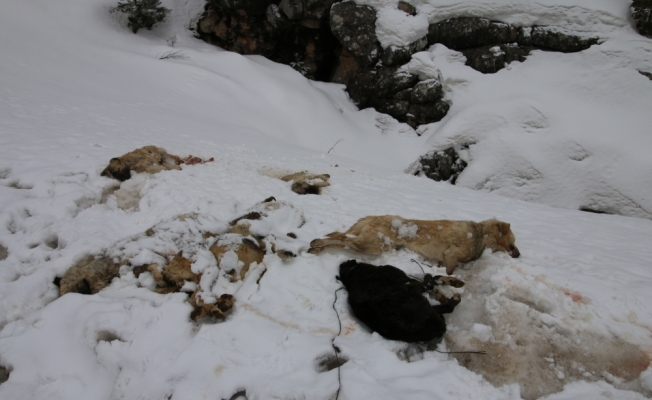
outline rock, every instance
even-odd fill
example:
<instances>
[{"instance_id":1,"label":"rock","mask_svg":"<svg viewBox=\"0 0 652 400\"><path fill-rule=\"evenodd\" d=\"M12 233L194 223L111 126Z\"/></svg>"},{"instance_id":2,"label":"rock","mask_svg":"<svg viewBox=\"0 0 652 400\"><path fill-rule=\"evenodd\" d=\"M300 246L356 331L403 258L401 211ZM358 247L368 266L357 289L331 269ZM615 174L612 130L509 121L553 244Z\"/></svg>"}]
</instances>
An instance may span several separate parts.
<instances>
[{"instance_id":1,"label":"rock","mask_svg":"<svg viewBox=\"0 0 652 400\"><path fill-rule=\"evenodd\" d=\"M418 76L405 72L399 71L393 67L386 67L378 69L368 70L361 73L352 80L347 88L351 98L363 108L370 97L383 98L390 98L395 94L405 89L412 88L419 80Z\"/></svg>"},{"instance_id":2,"label":"rock","mask_svg":"<svg viewBox=\"0 0 652 400\"><path fill-rule=\"evenodd\" d=\"M540 49L557 51L567 53L574 52L578 52L586 49L593 45L598 43L599 38L585 38L560 32L557 28L546 26L537 26L533 27L527 27L520 29L518 36L518 43L522 46L531 46Z\"/></svg>"},{"instance_id":3,"label":"rock","mask_svg":"<svg viewBox=\"0 0 652 400\"><path fill-rule=\"evenodd\" d=\"M530 53L530 49L513 45L498 45L494 46L485 46L477 48L463 50L462 52L467 59L466 65L467 65L483 73L494 73L503 68L508 64L514 61L524 61L526 57Z\"/></svg>"},{"instance_id":4,"label":"rock","mask_svg":"<svg viewBox=\"0 0 652 400\"><path fill-rule=\"evenodd\" d=\"M638 72L649 79L652 80L652 72L648 72L642 71L639 70Z\"/></svg>"},{"instance_id":5,"label":"rock","mask_svg":"<svg viewBox=\"0 0 652 400\"><path fill-rule=\"evenodd\" d=\"M460 50L485 46L516 42L518 35L517 29L507 24L500 22L491 21L487 19L474 17L462 17L451 19L430 25L427 37L429 45L440 43L451 49Z\"/></svg>"},{"instance_id":6,"label":"rock","mask_svg":"<svg viewBox=\"0 0 652 400\"><path fill-rule=\"evenodd\" d=\"M405 122L408 114L410 105L409 101L402 100L398 100L391 98L382 98L372 97L368 103L370 107L372 107L377 111L381 113L387 114L391 116L400 121Z\"/></svg>"},{"instance_id":7,"label":"rock","mask_svg":"<svg viewBox=\"0 0 652 400\"><path fill-rule=\"evenodd\" d=\"M337 38L340 43L356 60L356 61L364 66L372 65L377 61L381 53L381 49L375 33L376 12L372 7L366 6L358 6L352 1L337 3L332 6L330 14L330 25L332 34Z\"/></svg>"},{"instance_id":8,"label":"rock","mask_svg":"<svg viewBox=\"0 0 652 400\"><path fill-rule=\"evenodd\" d=\"M430 103L418 104L411 104L405 119L406 123L414 128L420 125L437 122L444 118L450 108L450 104L443 100Z\"/></svg>"},{"instance_id":9,"label":"rock","mask_svg":"<svg viewBox=\"0 0 652 400\"><path fill-rule=\"evenodd\" d=\"M420 103L434 102L442 98L443 94L442 86L439 80L435 79L429 79L420 82L416 84L413 88L411 92L410 101L413 103Z\"/></svg>"},{"instance_id":10,"label":"rock","mask_svg":"<svg viewBox=\"0 0 652 400\"><path fill-rule=\"evenodd\" d=\"M635 22L636 28L640 34L650 38L652 38L652 0L634 0L631 5L632 17Z\"/></svg>"},{"instance_id":11,"label":"rock","mask_svg":"<svg viewBox=\"0 0 652 400\"><path fill-rule=\"evenodd\" d=\"M442 151L437 151L421 157L419 161L420 166L415 175L423 174L436 181L447 181L454 184L459 175L468 164L461 159L460 159L454 149L453 147Z\"/></svg>"},{"instance_id":12,"label":"rock","mask_svg":"<svg viewBox=\"0 0 652 400\"><path fill-rule=\"evenodd\" d=\"M598 42L599 38L585 38L564 33L559 28L546 26L518 28L505 23L477 17L458 17L430 25L426 36L406 46L392 46L382 49L375 33L377 16L374 8L348 1L333 4L333 0L282 0L278 3L259 0L211 0L198 24L197 32L204 40L240 54L259 54L277 62L289 65L310 79L346 84L350 97L360 109L372 107L414 127L442 120L451 106L444 100L440 83L419 83L417 76L401 72L399 67L410 61L414 53L424 50L429 45L439 43L463 53L467 60L467 65L483 73L495 73L513 61L525 61L531 50L538 49L568 52L581 51ZM416 15L418 9L406 1L401 0L396 8L410 15Z\"/></svg>"},{"instance_id":13,"label":"rock","mask_svg":"<svg viewBox=\"0 0 652 400\"><path fill-rule=\"evenodd\" d=\"M251 16L264 15L271 1L267 0L208 0L215 10L237 10Z\"/></svg>"},{"instance_id":14,"label":"rock","mask_svg":"<svg viewBox=\"0 0 652 400\"><path fill-rule=\"evenodd\" d=\"M5 260L8 256L8 249L4 246L0 244L0 261Z\"/></svg>"},{"instance_id":15,"label":"rock","mask_svg":"<svg viewBox=\"0 0 652 400\"><path fill-rule=\"evenodd\" d=\"M412 54L423 50L427 47L428 43L427 37L424 37L414 42L407 46L391 46L383 50L381 59L384 65L389 66L400 66L410 61Z\"/></svg>"},{"instance_id":16,"label":"rock","mask_svg":"<svg viewBox=\"0 0 652 400\"><path fill-rule=\"evenodd\" d=\"M282 31L291 28L292 25L287 16L280 11L279 7L275 4L270 4L267 9L266 14L266 19L274 28Z\"/></svg>"},{"instance_id":17,"label":"rock","mask_svg":"<svg viewBox=\"0 0 652 400\"><path fill-rule=\"evenodd\" d=\"M450 106L442 99L443 93L441 83L435 79L419 82L418 76L402 71L394 67L381 67L381 68L363 72L351 80L347 89L352 100L361 108L373 107L379 112L387 114L401 122L405 122L414 127L420 125L439 121L445 116Z\"/></svg>"},{"instance_id":18,"label":"rock","mask_svg":"<svg viewBox=\"0 0 652 400\"><path fill-rule=\"evenodd\" d=\"M504 23L475 17L462 17L451 19L430 25L427 38L430 45L440 43L452 49L461 51L467 59L467 65L483 73L493 73L503 68L512 61L524 61L531 50L538 49L565 52L576 52L584 50L599 42L599 38L587 38L563 33L557 27L543 26L517 28Z\"/></svg>"},{"instance_id":19,"label":"rock","mask_svg":"<svg viewBox=\"0 0 652 400\"><path fill-rule=\"evenodd\" d=\"M398 9L410 15L414 16L417 12L415 7L411 4L401 0L398 4Z\"/></svg>"},{"instance_id":20,"label":"rock","mask_svg":"<svg viewBox=\"0 0 652 400\"><path fill-rule=\"evenodd\" d=\"M329 15L329 11L333 3L333 0L281 0L278 6L290 20L302 20L304 25L319 25L319 21L323 19ZM310 24L306 21L313 21L317 24Z\"/></svg>"},{"instance_id":21,"label":"rock","mask_svg":"<svg viewBox=\"0 0 652 400\"><path fill-rule=\"evenodd\" d=\"M0 384L1 384L7 381L9 378L11 372L11 368L8 368L0 365Z\"/></svg>"}]
</instances>

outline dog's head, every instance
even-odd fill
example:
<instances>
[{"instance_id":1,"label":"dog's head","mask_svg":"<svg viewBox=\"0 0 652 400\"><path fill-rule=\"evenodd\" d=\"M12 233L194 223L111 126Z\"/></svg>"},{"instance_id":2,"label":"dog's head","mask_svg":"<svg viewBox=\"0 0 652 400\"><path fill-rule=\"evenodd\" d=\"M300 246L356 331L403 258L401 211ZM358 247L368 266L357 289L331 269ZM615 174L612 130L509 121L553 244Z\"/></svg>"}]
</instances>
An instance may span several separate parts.
<instances>
[{"instance_id":1,"label":"dog's head","mask_svg":"<svg viewBox=\"0 0 652 400\"><path fill-rule=\"evenodd\" d=\"M515 245L515 237L508 223L496 220L489 220L482 223L484 226L484 232L485 236L484 241L485 246L495 251L503 251L508 253L512 258L517 258L521 255L518 249Z\"/></svg>"}]
</instances>

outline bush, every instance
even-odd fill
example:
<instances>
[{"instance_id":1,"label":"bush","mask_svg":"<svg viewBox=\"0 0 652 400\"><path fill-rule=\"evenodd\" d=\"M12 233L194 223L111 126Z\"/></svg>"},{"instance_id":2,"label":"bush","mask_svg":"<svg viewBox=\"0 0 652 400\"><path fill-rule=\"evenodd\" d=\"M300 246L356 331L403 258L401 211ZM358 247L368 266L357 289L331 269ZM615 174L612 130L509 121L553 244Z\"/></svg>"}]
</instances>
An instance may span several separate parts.
<instances>
[{"instance_id":1,"label":"bush","mask_svg":"<svg viewBox=\"0 0 652 400\"><path fill-rule=\"evenodd\" d=\"M140 28L145 28L149 30L157 23L163 21L170 10L161 6L160 0L121 0L115 8L111 9L111 12L120 12L126 14L128 17L128 25L135 34Z\"/></svg>"}]
</instances>

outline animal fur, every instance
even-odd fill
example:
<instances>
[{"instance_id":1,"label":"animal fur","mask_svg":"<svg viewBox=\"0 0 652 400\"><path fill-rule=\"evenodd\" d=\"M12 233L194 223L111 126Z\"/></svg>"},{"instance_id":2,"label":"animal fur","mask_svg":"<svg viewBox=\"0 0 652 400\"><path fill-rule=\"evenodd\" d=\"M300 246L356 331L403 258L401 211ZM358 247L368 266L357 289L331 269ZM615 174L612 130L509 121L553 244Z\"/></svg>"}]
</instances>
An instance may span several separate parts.
<instances>
[{"instance_id":1,"label":"animal fur","mask_svg":"<svg viewBox=\"0 0 652 400\"><path fill-rule=\"evenodd\" d=\"M267 217L268 213L283 207L283 203L276 202L275 198L271 197L255 206L257 211L253 211L231 221L229 230L221 235L209 232L202 232L203 239L216 238L208 250L215 256L218 266L223 267L222 260L225 254L232 251L237 257L237 268L226 272L233 282L243 280L253 263L261 264L268 248L284 260L296 256L289 251L277 249L272 238L265 238L252 235L249 230L252 221ZM142 272L149 272L156 283L155 291L162 294L177 292L188 282L196 283L197 289L190 296L188 301L194 307L190 317L195 320L208 316L215 318L223 318L225 313L233 306L235 299L230 295L223 295L213 303L206 303L199 293L202 274L191 271L192 261L184 256L182 251L178 251L165 265L153 264L135 266L131 269L137 278ZM87 256L67 270L63 277L59 280L60 295L72 292L87 294L95 294L108 285L114 278L119 276L120 265L129 265L128 260L123 260L121 264L115 264L111 258ZM175 218L180 222L197 219L197 214L184 214ZM143 232L145 236L151 237L157 234L156 226ZM292 233L288 233L289 237L297 237Z\"/></svg>"},{"instance_id":2,"label":"animal fur","mask_svg":"<svg viewBox=\"0 0 652 400\"><path fill-rule=\"evenodd\" d=\"M201 163L213 161L213 158L207 160L203 160L197 157L190 156L183 158L168 153L165 149L154 146L146 146L125 154L120 157L111 159L108 166L102 171L101 175L123 181L130 179L132 171L139 173L147 172L153 174L165 170L179 170L181 164L193 165Z\"/></svg>"},{"instance_id":3,"label":"animal fur","mask_svg":"<svg viewBox=\"0 0 652 400\"><path fill-rule=\"evenodd\" d=\"M119 272L119 265L113 262L112 258L104 257L96 258L93 256L86 256L69 268L59 282L60 296L72 292L84 294L95 294L111 283L112 279L118 276Z\"/></svg>"},{"instance_id":4,"label":"animal fur","mask_svg":"<svg viewBox=\"0 0 652 400\"><path fill-rule=\"evenodd\" d=\"M449 299L440 297L444 304L431 306L429 302L423 295L427 288L424 283L409 277L401 270L390 265L376 266L350 260L341 264L339 278L344 285L348 293L348 301L355 316L372 330L388 339L415 342L429 341L443 336L446 331L446 324L442 314L452 312L460 300L459 294Z\"/></svg>"},{"instance_id":5,"label":"animal fur","mask_svg":"<svg viewBox=\"0 0 652 400\"><path fill-rule=\"evenodd\" d=\"M514 258L521 256L515 245L515 238L508 223L493 219L481 222L440 220L431 221L406 219L396 216L370 216L361 219L345 232L332 232L326 238L313 240L310 245L309 253L316 254L328 249L348 249L367 254L376 255L391 249L405 247L421 255L430 261L443 263L448 275L452 274L458 262L465 263L477 260L482 254L485 248L509 253Z\"/></svg>"},{"instance_id":6,"label":"animal fur","mask_svg":"<svg viewBox=\"0 0 652 400\"><path fill-rule=\"evenodd\" d=\"M322 188L331 185L328 181L331 175L325 174L312 174L305 171L300 172L284 176L280 179L286 182L292 182L291 190L298 194L320 194Z\"/></svg>"}]
</instances>

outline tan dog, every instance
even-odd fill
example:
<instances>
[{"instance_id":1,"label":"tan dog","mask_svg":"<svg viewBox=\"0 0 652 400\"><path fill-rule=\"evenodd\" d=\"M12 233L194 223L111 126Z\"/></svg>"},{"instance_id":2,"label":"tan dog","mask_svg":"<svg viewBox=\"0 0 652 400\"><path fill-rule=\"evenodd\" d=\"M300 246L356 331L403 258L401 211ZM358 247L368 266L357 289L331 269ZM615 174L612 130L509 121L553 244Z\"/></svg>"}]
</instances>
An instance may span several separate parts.
<instances>
[{"instance_id":1,"label":"tan dog","mask_svg":"<svg viewBox=\"0 0 652 400\"><path fill-rule=\"evenodd\" d=\"M361 219L344 233L333 232L323 239L316 239L311 242L309 253L317 254L326 249L348 249L368 254L377 255L394 248L407 248L434 262L442 262L446 268L447 274L452 274L458 262L466 263L476 260L481 256L485 248L509 253L514 258L519 257L520 253L514 244L515 238L510 228L510 224L493 219L481 222L440 220L431 221L421 220L411 220L396 216L370 216Z\"/></svg>"},{"instance_id":2,"label":"tan dog","mask_svg":"<svg viewBox=\"0 0 652 400\"><path fill-rule=\"evenodd\" d=\"M108 166L102 171L101 176L104 176L122 181L130 179L132 171L139 173L147 172L153 174L166 170L181 170L180 164L195 165L213 161L214 159L203 160L197 157L189 156L184 158L168 153L165 149L154 146L146 146L125 154L120 157L111 159Z\"/></svg>"}]
</instances>

